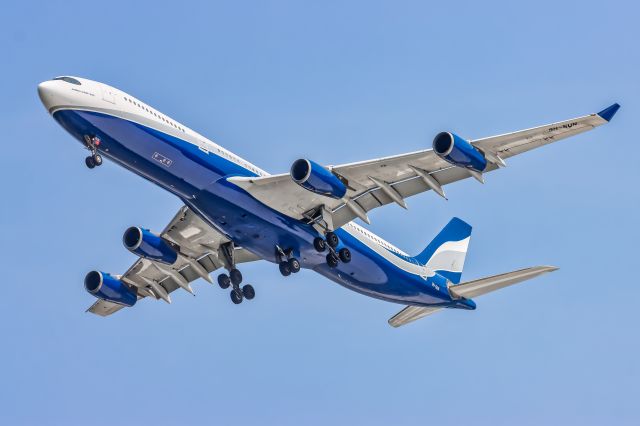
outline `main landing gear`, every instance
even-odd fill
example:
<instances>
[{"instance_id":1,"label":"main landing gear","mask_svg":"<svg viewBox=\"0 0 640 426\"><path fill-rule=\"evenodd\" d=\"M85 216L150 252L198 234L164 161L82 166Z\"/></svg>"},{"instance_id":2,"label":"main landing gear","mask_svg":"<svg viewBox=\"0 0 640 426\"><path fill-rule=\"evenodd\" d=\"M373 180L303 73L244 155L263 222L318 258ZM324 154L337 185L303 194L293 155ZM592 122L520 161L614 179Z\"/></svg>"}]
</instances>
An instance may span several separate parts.
<instances>
[{"instance_id":1,"label":"main landing gear","mask_svg":"<svg viewBox=\"0 0 640 426\"><path fill-rule=\"evenodd\" d=\"M314 247L319 253L323 253L328 248L329 252L326 257L326 260L329 267L334 268L338 266L339 262L348 263L351 261L351 254L349 249L345 247L337 251L335 250L339 244L339 237L333 232L327 232L325 236L326 240L320 237L316 237L313 242Z\"/></svg>"},{"instance_id":2,"label":"main landing gear","mask_svg":"<svg viewBox=\"0 0 640 426\"><path fill-rule=\"evenodd\" d=\"M101 156L97 150L101 142L101 141L97 136L93 136L85 135L84 140L86 146L91 152L90 156L86 157L85 162L86 166L90 169L93 169L94 167L102 165L103 161Z\"/></svg>"},{"instance_id":3,"label":"main landing gear","mask_svg":"<svg viewBox=\"0 0 640 426\"><path fill-rule=\"evenodd\" d=\"M301 265L298 259L292 256L293 251L289 249L290 250L283 250L278 246L276 246L276 256L280 259L279 266L280 273L284 276L288 276L293 273L297 273L301 270Z\"/></svg>"},{"instance_id":4,"label":"main landing gear","mask_svg":"<svg viewBox=\"0 0 640 426\"><path fill-rule=\"evenodd\" d=\"M251 300L255 298L255 290L252 285L248 284L241 287L242 280L243 278L241 272L235 267L235 263L233 257L233 243L225 243L220 248L226 262L229 267L229 271L228 275L224 273L220 274L217 279L219 285L222 289L226 289L232 287L230 294L231 301L235 304L240 304L244 299Z\"/></svg>"}]
</instances>

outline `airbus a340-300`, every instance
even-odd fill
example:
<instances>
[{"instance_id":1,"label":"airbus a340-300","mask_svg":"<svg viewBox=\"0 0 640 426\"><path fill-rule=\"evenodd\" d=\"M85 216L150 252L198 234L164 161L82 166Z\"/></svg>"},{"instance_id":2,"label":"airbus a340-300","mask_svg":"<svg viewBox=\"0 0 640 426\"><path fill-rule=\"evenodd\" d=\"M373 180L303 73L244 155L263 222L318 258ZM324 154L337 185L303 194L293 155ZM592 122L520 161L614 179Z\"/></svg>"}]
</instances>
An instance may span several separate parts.
<instances>
[{"instance_id":1,"label":"airbus a340-300","mask_svg":"<svg viewBox=\"0 0 640 426\"><path fill-rule=\"evenodd\" d=\"M353 222L357 218L369 224L368 211L394 202L406 208L405 198L430 190L445 198L444 185L470 177L483 182L485 173L504 167L508 158L592 129L610 121L620 106L616 103L598 113L502 135L469 141L447 130L436 135L431 149L336 166L324 166L306 158L294 161L289 172L273 176L129 94L108 85L82 78L63 76L39 84L38 93L47 110L60 125L91 152L85 163L92 170L107 158L178 196L184 204L163 231L155 233L141 226L128 227L123 236L124 246L139 258L122 276L91 270L83 281L87 291L98 299L87 311L106 317L147 297L171 303L171 293L179 289L193 293L191 282L201 277L211 283L210 273L218 269L227 270L216 277L221 289L230 289L231 301L236 304L255 298L255 287L243 283L240 264L262 259L277 264L284 277L308 268L351 290L373 297L406 306L388 321L394 327L400 326L445 308L472 310L476 307L473 298L557 269L551 266L537 266L461 283L461 275L470 239L472 226L454 217L422 252L413 257Z\"/></svg>"}]
</instances>

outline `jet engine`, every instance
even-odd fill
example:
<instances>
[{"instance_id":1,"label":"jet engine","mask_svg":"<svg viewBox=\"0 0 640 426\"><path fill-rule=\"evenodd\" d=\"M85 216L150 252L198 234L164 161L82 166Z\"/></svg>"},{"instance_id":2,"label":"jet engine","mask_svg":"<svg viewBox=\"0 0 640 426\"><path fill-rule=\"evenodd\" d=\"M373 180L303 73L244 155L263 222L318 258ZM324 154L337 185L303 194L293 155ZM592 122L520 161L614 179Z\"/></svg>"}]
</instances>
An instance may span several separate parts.
<instances>
[{"instance_id":1,"label":"jet engine","mask_svg":"<svg viewBox=\"0 0 640 426\"><path fill-rule=\"evenodd\" d=\"M343 198L347 191L346 185L339 178L324 167L308 159L299 159L294 162L291 168L290 173L293 180L302 187L314 193L337 199Z\"/></svg>"},{"instance_id":2,"label":"jet engine","mask_svg":"<svg viewBox=\"0 0 640 426\"><path fill-rule=\"evenodd\" d=\"M109 274L98 271L91 271L86 276L84 280L85 289L91 294L97 298L130 307L136 303L137 299L137 289L128 286L120 280L114 277Z\"/></svg>"},{"instance_id":3,"label":"jet engine","mask_svg":"<svg viewBox=\"0 0 640 426\"><path fill-rule=\"evenodd\" d=\"M178 250L171 245L165 240L146 229L138 227L130 227L125 232L123 236L123 242L126 248L133 253L141 257L170 265L176 262L178 255Z\"/></svg>"},{"instance_id":4,"label":"jet engine","mask_svg":"<svg viewBox=\"0 0 640 426\"><path fill-rule=\"evenodd\" d=\"M448 132L441 132L433 139L433 148L437 155L446 161L456 166L471 169L478 172L483 172L488 164L484 154L467 141L452 133Z\"/></svg>"}]
</instances>

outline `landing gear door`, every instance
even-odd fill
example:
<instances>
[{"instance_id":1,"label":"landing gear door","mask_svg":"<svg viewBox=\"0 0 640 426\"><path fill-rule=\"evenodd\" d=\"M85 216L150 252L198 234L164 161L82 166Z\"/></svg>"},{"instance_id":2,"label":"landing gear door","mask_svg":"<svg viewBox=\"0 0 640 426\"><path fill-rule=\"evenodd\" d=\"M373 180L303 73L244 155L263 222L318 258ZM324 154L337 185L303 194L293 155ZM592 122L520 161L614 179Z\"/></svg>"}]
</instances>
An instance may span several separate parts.
<instances>
[{"instance_id":1,"label":"landing gear door","mask_svg":"<svg viewBox=\"0 0 640 426\"><path fill-rule=\"evenodd\" d=\"M102 86L102 98L103 100L112 104L115 104L115 94L113 90L108 87L104 86Z\"/></svg>"}]
</instances>

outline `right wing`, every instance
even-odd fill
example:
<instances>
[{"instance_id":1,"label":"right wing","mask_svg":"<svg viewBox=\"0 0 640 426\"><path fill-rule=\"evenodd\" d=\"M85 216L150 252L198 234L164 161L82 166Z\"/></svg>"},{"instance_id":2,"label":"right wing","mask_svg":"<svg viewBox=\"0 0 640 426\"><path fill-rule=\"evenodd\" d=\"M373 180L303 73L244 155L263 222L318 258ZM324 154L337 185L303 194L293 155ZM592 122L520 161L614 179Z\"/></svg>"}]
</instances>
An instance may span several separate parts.
<instances>
[{"instance_id":1,"label":"right wing","mask_svg":"<svg viewBox=\"0 0 640 426\"><path fill-rule=\"evenodd\" d=\"M199 278L203 278L210 281L209 274L215 270L226 265L225 257L222 253L223 245L229 241L226 237L205 222L187 207L183 206L162 233L161 237L178 245L181 255L173 266L142 258L140 258L119 278L128 285L137 287L139 298L148 297L164 300L168 303L172 302L169 294L182 287L185 291L193 292L189 283ZM124 306L104 300L98 300L86 311L102 316L108 316L119 310ZM241 248L235 248L232 253L235 264L258 260L257 256Z\"/></svg>"},{"instance_id":2,"label":"right wing","mask_svg":"<svg viewBox=\"0 0 640 426\"><path fill-rule=\"evenodd\" d=\"M452 286L449 289L451 295L457 298L462 298L469 299L486 294L535 277L539 275L557 270L559 268L552 266L537 266L488 277ZM391 326L398 327L409 323L443 309L443 307L430 307L408 306L387 321Z\"/></svg>"},{"instance_id":3,"label":"right wing","mask_svg":"<svg viewBox=\"0 0 640 426\"><path fill-rule=\"evenodd\" d=\"M406 208L404 198L432 189L444 197L444 185L474 176L468 169L454 166L442 159L431 149L410 153L340 165L326 167L348 185L348 191L342 199L335 199L310 192L294 182L289 173L260 177L231 177L227 180L246 190L255 198L272 208L288 216L312 223L322 221L329 229L336 229L358 217L368 223L367 211L394 202ZM619 108L619 104L615 104L598 113L506 134L470 141L472 145L480 149L489 161L485 173L504 165L504 160L513 156L592 129L608 122Z\"/></svg>"}]
</instances>

